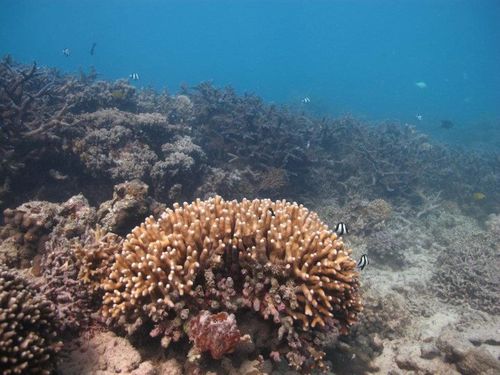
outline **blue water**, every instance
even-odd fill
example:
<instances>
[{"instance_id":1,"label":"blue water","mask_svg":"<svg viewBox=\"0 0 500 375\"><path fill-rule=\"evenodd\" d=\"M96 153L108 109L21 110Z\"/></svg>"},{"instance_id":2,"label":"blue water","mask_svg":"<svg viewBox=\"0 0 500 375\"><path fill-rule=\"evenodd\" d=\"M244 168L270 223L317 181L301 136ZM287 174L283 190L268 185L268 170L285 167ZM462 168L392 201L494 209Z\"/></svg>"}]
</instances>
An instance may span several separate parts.
<instances>
[{"instance_id":1,"label":"blue water","mask_svg":"<svg viewBox=\"0 0 500 375\"><path fill-rule=\"evenodd\" d=\"M218 86L231 85L241 92L252 92L270 101L304 107L308 110L335 115L349 114L371 120L393 119L414 124L439 138L455 138L467 143L472 139L498 137L500 124L500 6L499 0L433 1L307 1L249 0L205 1L47 0L0 0L0 55L11 54L16 60L26 63L36 60L38 64L57 67L66 72L74 72L94 66L103 78L116 79L137 72L141 78L135 85L169 89L174 93L182 82L191 85L210 79ZM457 126L447 132L438 127L441 119L451 119ZM62 49L68 47L71 51L69 58L62 55ZM97 43L94 57L89 52L93 42ZM418 88L415 82L426 82L427 88ZM301 99L308 96L311 103L301 105Z\"/></svg>"}]
</instances>

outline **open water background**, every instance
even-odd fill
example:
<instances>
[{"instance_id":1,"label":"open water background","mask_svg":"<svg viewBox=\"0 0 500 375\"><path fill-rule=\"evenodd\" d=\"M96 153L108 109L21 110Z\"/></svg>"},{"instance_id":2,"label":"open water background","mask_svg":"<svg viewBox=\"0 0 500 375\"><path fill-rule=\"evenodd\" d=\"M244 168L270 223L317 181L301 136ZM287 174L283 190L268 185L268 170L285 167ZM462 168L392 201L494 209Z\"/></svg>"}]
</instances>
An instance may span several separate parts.
<instances>
[{"instance_id":1,"label":"open water background","mask_svg":"<svg viewBox=\"0 0 500 375\"><path fill-rule=\"evenodd\" d=\"M500 141L500 0L418 0L396 1L354 0L350 1L268 0L159 1L105 0L0 0L0 55L11 54L17 61L59 68L65 72L74 72L94 66L102 79L125 78L135 72L142 78L133 84L176 91L182 83L193 85L210 79L218 86L231 85L241 92L253 92L268 101L286 104L315 113L335 116L349 114L364 119L376 121L389 119L411 124L440 140L478 148L498 150ZM448 131L439 127L442 118L455 122L455 127ZM94 57L89 54L93 41L97 43ZM62 54L63 47L72 50L69 58ZM428 85L420 89L414 84L421 81ZM300 102L305 96L312 100L307 105Z\"/></svg>"}]
</instances>

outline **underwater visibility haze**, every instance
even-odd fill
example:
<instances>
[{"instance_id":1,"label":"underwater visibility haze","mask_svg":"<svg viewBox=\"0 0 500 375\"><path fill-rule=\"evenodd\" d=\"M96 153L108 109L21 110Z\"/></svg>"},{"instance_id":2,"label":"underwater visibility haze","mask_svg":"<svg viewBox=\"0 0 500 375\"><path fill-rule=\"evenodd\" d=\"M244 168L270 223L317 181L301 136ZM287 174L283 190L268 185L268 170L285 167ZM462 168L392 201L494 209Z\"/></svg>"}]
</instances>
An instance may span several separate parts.
<instances>
[{"instance_id":1,"label":"underwater visibility haze","mask_svg":"<svg viewBox=\"0 0 500 375\"><path fill-rule=\"evenodd\" d=\"M300 374L500 374L500 34L500 2L495 0L307 1L303 0L123 1L0 0L0 374L208 374L215 375Z\"/></svg>"}]
</instances>

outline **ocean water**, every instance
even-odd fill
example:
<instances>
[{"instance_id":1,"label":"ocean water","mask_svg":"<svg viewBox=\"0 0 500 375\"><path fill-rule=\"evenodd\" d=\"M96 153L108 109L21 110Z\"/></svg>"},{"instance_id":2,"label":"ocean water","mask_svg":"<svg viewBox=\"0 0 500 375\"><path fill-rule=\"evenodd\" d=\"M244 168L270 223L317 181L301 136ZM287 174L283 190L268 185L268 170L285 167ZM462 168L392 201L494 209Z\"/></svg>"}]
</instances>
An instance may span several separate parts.
<instances>
[{"instance_id":1,"label":"ocean water","mask_svg":"<svg viewBox=\"0 0 500 375\"><path fill-rule=\"evenodd\" d=\"M347 114L372 121L393 120L412 124L441 140L472 146L489 147L499 143L500 95L500 2L493 0L322 1L290 0L193 1L117 0L102 1L24 0L18 1L2 0L0 16L0 55L10 54L18 61L56 67L65 72L74 72L94 66L102 79L126 78L133 72L141 76L136 86L150 86L175 92L181 84L193 85L210 79L216 86L230 85L239 91L254 93L269 101L303 108L314 113L337 116ZM440 129L442 119L452 120L456 126L450 131ZM61 52L68 47L72 54L66 58ZM95 41L96 45L94 57L88 52ZM418 88L416 82L425 82L426 88ZM310 98L310 103L300 103L306 97Z\"/></svg>"},{"instance_id":2,"label":"ocean water","mask_svg":"<svg viewBox=\"0 0 500 375\"><path fill-rule=\"evenodd\" d=\"M433 374L500 374L500 128L500 0L359 0L343 1L267 0L145 1L117 0L0 0L0 373L90 374L283 375L316 374L340 375Z\"/></svg>"}]
</instances>

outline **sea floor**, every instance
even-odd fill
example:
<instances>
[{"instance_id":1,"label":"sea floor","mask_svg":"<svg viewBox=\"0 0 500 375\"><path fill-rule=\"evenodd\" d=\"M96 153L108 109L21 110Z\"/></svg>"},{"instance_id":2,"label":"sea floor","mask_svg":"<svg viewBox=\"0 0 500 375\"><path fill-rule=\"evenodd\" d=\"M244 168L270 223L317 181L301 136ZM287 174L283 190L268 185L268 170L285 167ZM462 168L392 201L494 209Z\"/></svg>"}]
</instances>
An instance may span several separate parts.
<instances>
[{"instance_id":1,"label":"sea floor","mask_svg":"<svg viewBox=\"0 0 500 375\"><path fill-rule=\"evenodd\" d=\"M456 218L460 232L476 231L481 234L481 225L471 218L440 208L425 217L412 220L403 229L393 230L395 235L407 239L404 255L404 264L391 268L374 258L362 273L362 292L369 303L366 308L370 318L370 323L364 323L361 316L362 328L374 324L369 330L369 338L365 337L363 331L357 331L355 336L349 338L331 358L332 366L331 374L490 374L500 374L500 316L472 309L465 299L461 304L446 303L435 294L431 287L434 270L438 265L438 254L443 250L439 242L429 231L428 227L441 228L451 214ZM59 367L62 374L184 374L182 357L177 354L164 356L151 346L149 354L144 347L134 347L128 340L109 331L97 331L85 334L64 346L64 355ZM240 359L238 367L228 361L222 364L219 370L206 373L253 375L266 373L291 375L299 373L288 369L271 367L266 372L257 361ZM353 227L350 235L346 240L353 248L356 257L367 250L367 238L357 234ZM331 216L331 201L321 201L316 208L320 215ZM387 229L397 222L397 218L388 218L384 225ZM448 226L445 231L452 232L457 228ZM362 355L365 349L372 355ZM372 317L379 312L380 317Z\"/></svg>"}]
</instances>

